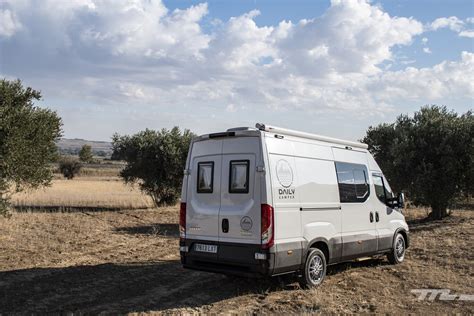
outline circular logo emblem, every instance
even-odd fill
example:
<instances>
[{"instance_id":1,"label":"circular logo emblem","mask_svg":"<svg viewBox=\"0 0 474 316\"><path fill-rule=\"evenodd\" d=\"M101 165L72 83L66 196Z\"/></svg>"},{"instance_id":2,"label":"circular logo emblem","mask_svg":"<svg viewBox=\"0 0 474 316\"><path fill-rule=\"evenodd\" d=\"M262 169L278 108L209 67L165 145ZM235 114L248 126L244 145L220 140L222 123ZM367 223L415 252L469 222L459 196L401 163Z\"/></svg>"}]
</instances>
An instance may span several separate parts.
<instances>
[{"instance_id":1,"label":"circular logo emblem","mask_svg":"<svg viewBox=\"0 0 474 316\"><path fill-rule=\"evenodd\" d=\"M293 173L290 165L286 160L282 159L277 162L276 168L276 172L278 180L281 185L286 188L290 187L293 181Z\"/></svg>"},{"instance_id":2,"label":"circular logo emblem","mask_svg":"<svg viewBox=\"0 0 474 316\"><path fill-rule=\"evenodd\" d=\"M251 217L246 216L241 219L240 224L241 228L245 231L249 231L252 228L253 224Z\"/></svg>"}]
</instances>

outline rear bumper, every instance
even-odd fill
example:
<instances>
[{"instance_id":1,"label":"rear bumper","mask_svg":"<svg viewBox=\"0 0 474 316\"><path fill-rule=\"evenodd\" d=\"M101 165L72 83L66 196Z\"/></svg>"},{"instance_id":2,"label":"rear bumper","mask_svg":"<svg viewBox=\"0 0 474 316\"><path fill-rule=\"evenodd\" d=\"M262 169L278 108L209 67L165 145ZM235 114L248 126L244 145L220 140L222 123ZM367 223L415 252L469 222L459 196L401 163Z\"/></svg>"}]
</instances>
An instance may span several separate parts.
<instances>
[{"instance_id":1,"label":"rear bumper","mask_svg":"<svg viewBox=\"0 0 474 316\"><path fill-rule=\"evenodd\" d=\"M232 243L189 239L180 242L180 247L186 246L189 252L180 252L181 262L184 268L212 272L250 277L262 277L271 275L273 271L274 255L267 250L262 250L261 245L251 244ZM211 245L217 245L217 254L198 252L194 250L194 243L208 244ZM266 254L266 259L262 260L255 259L255 253L262 253Z\"/></svg>"}]
</instances>

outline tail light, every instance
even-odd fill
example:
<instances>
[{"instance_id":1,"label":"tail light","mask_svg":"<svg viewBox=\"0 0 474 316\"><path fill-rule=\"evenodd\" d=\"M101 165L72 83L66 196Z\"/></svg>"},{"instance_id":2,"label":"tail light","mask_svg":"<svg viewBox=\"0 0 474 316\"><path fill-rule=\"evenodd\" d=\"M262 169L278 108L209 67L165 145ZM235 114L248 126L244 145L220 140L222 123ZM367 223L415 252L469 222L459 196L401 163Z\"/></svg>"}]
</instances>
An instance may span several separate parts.
<instances>
[{"instance_id":1,"label":"tail light","mask_svg":"<svg viewBox=\"0 0 474 316\"><path fill-rule=\"evenodd\" d=\"M274 242L274 211L273 207L267 204L261 204L261 241L263 249L267 249L273 246Z\"/></svg>"},{"instance_id":2,"label":"tail light","mask_svg":"<svg viewBox=\"0 0 474 316\"><path fill-rule=\"evenodd\" d=\"M180 234L180 238L183 239L185 238L186 234L186 203L181 203L180 206L179 228Z\"/></svg>"}]
</instances>

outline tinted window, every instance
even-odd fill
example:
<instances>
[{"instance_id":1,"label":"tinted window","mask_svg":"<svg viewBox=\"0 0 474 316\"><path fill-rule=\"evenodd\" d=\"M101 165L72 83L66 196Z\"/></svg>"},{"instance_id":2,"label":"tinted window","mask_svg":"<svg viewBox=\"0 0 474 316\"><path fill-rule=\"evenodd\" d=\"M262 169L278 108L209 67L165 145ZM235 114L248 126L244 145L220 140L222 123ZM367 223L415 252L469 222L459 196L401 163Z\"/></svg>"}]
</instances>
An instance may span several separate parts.
<instances>
[{"instance_id":1,"label":"tinted window","mask_svg":"<svg viewBox=\"0 0 474 316\"><path fill-rule=\"evenodd\" d=\"M243 160L241 161L230 161L230 165L229 188L229 193L249 193L249 160Z\"/></svg>"},{"instance_id":2,"label":"tinted window","mask_svg":"<svg viewBox=\"0 0 474 316\"><path fill-rule=\"evenodd\" d=\"M386 204L391 207L393 206L393 201L390 200L394 197L391 189L383 175L379 174L373 174L374 187L375 187L376 194L378 198L382 203Z\"/></svg>"},{"instance_id":3,"label":"tinted window","mask_svg":"<svg viewBox=\"0 0 474 316\"><path fill-rule=\"evenodd\" d=\"M383 179L381 176L373 175L373 179L375 190L375 192L378 198L381 202L385 204L386 203L386 199L385 195Z\"/></svg>"},{"instance_id":4,"label":"tinted window","mask_svg":"<svg viewBox=\"0 0 474 316\"><path fill-rule=\"evenodd\" d=\"M369 195L369 188L367 176L367 169L364 165L356 164L344 163L336 162L336 168L338 181L340 200L342 202L350 203L357 202L362 202L366 201Z\"/></svg>"},{"instance_id":5,"label":"tinted window","mask_svg":"<svg viewBox=\"0 0 474 316\"><path fill-rule=\"evenodd\" d=\"M214 163L212 162L199 162L198 165L198 173L197 192L200 193L212 193L213 191L213 181L214 167Z\"/></svg>"}]
</instances>

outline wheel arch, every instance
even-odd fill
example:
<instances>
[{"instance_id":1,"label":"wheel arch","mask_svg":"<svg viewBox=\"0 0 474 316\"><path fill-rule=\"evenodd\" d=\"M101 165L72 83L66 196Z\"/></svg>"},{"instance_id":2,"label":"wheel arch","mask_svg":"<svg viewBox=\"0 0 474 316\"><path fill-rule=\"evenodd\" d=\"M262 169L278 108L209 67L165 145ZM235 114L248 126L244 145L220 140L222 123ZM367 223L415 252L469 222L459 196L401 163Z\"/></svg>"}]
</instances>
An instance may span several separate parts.
<instances>
[{"instance_id":1,"label":"wheel arch","mask_svg":"<svg viewBox=\"0 0 474 316\"><path fill-rule=\"evenodd\" d=\"M408 248L409 246L409 238L408 231L403 228L398 228L395 232L393 236L392 242L392 246L394 245L395 239L398 233L399 233L404 237L406 246L404 247Z\"/></svg>"},{"instance_id":2,"label":"wheel arch","mask_svg":"<svg viewBox=\"0 0 474 316\"><path fill-rule=\"evenodd\" d=\"M326 261L328 264L332 254L329 246L329 242L326 238L322 237L318 237L308 242L308 245L306 249L304 258L306 258L310 250L311 249L316 248L321 250L325 256Z\"/></svg>"}]
</instances>

